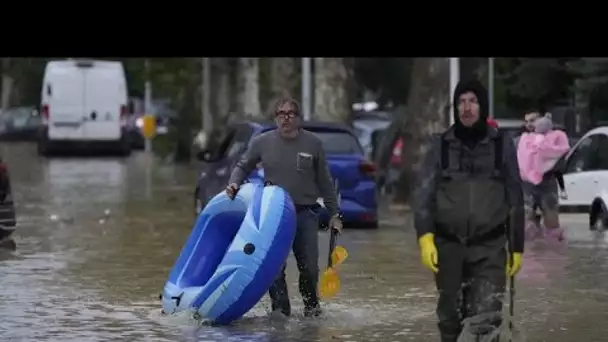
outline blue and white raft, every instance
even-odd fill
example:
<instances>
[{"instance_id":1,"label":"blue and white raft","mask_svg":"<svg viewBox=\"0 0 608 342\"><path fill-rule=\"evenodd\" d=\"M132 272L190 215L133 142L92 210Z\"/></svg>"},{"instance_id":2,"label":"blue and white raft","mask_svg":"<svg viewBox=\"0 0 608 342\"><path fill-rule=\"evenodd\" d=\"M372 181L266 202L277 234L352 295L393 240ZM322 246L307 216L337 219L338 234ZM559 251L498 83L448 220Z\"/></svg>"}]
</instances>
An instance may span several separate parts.
<instances>
[{"instance_id":1,"label":"blue and white raft","mask_svg":"<svg viewBox=\"0 0 608 342\"><path fill-rule=\"evenodd\" d=\"M199 317L217 324L227 324L243 316L263 297L281 270L288 256L295 236L296 224L296 214L294 205L289 195L279 186L247 183L242 185L233 201L223 192L212 198L200 214L188 239L171 271L161 297L163 313L170 314L189 310Z\"/></svg>"}]
</instances>

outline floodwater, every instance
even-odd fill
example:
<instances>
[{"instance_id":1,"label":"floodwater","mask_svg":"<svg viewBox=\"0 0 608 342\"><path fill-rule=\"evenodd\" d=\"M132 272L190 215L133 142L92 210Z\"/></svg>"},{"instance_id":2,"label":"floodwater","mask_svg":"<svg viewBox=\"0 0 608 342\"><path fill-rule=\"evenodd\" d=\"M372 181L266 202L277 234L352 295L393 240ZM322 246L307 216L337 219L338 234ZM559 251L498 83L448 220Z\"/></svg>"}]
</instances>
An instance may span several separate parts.
<instances>
[{"instance_id":1,"label":"floodwater","mask_svg":"<svg viewBox=\"0 0 608 342\"><path fill-rule=\"evenodd\" d=\"M158 297L171 267L190 230L193 217L192 185L196 176L196 169L155 163L151 172L147 172L148 160L140 153L125 159L103 158L44 159L36 157L34 145L1 146L1 153L9 165L20 226L15 235L17 252L0 252L0 340L5 341L242 341L260 342L333 341L437 341L434 309L436 294L431 275L418 264L418 251L409 219L406 215L385 214L380 230L348 230L338 241L350 252L350 258L339 268L342 286L339 296L324 304L326 314L323 319L305 318L298 314L286 321L271 320L267 314L269 304L266 298L240 321L229 327L203 326L185 316L161 317ZM530 245L525 257L525 265L516 284L515 325L532 342L605 341L608 332L608 272L608 237L590 232L585 224L585 216L563 216L568 229L569 245L561 249L540 244ZM300 313L302 306L297 290L295 265L291 260L288 274L295 311ZM321 232L321 263L326 260L328 234Z\"/></svg>"}]
</instances>

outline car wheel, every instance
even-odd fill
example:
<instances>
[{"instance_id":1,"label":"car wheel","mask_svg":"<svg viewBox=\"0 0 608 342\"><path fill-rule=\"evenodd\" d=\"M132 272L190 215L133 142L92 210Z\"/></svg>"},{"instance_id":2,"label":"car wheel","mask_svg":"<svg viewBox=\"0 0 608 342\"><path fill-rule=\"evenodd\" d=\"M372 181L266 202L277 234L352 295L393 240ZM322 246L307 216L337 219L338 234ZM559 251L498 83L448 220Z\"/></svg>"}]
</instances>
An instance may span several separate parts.
<instances>
[{"instance_id":1,"label":"car wheel","mask_svg":"<svg viewBox=\"0 0 608 342\"><path fill-rule=\"evenodd\" d=\"M123 134L120 140L118 150L118 155L121 157L126 157L130 156L132 151L131 144L129 137L125 134Z\"/></svg>"},{"instance_id":2,"label":"car wheel","mask_svg":"<svg viewBox=\"0 0 608 342\"><path fill-rule=\"evenodd\" d=\"M371 221L373 222L366 223L364 226L365 228L370 229L378 229L379 227L378 221Z\"/></svg>"},{"instance_id":3,"label":"car wheel","mask_svg":"<svg viewBox=\"0 0 608 342\"><path fill-rule=\"evenodd\" d=\"M37 144L37 152L39 156L48 157L50 154L50 152L48 144L44 141L39 141Z\"/></svg>"},{"instance_id":4,"label":"car wheel","mask_svg":"<svg viewBox=\"0 0 608 342\"><path fill-rule=\"evenodd\" d=\"M594 231L605 231L608 227L608 209L603 201L600 201L592 205L592 209L590 215L590 229Z\"/></svg>"},{"instance_id":5,"label":"car wheel","mask_svg":"<svg viewBox=\"0 0 608 342\"><path fill-rule=\"evenodd\" d=\"M132 150L131 150L130 146L126 145L128 146L124 146L120 149L119 154L120 157L129 157L131 154Z\"/></svg>"}]
</instances>

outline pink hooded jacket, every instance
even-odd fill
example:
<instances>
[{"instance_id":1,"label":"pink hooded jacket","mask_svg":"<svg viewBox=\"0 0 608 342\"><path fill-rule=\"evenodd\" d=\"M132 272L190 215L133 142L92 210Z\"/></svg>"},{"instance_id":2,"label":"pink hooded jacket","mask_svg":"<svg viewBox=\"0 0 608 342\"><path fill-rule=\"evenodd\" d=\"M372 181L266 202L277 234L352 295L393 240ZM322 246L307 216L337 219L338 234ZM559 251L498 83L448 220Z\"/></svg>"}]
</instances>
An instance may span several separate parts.
<instances>
[{"instance_id":1,"label":"pink hooded jacket","mask_svg":"<svg viewBox=\"0 0 608 342\"><path fill-rule=\"evenodd\" d=\"M540 184L545 173L553 168L557 162L570 148L568 138L566 134L559 130L552 130L545 134L537 133L523 133L519 141L517 148L517 156L522 180L536 185Z\"/></svg>"}]
</instances>

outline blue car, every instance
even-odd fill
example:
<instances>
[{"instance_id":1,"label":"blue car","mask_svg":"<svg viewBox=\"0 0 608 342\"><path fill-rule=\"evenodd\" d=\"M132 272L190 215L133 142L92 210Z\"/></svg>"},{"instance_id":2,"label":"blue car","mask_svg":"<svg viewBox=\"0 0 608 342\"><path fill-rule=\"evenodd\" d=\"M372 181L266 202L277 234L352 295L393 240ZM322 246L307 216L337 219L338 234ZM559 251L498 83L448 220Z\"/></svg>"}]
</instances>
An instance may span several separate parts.
<instances>
[{"instance_id":1,"label":"blue car","mask_svg":"<svg viewBox=\"0 0 608 342\"><path fill-rule=\"evenodd\" d=\"M347 125L321 122L304 122L301 127L314 133L321 139L326 153L331 174L339 186L340 194L340 208L346 225L373 228L377 228L378 224L376 184L375 178L376 168L374 164L366 160L363 149L351 129ZM247 121L226 126L211 134L213 138L208 148L199 152L197 156L202 163L202 170L199 176L194 193L195 209L198 214L209 200L227 186L231 171L243 154L248 149L252 138L277 126L271 123ZM249 182L261 182L263 178L263 165L258 165L258 169L254 170L249 177ZM326 223L328 216L323 208L321 214L322 223ZM322 206L322 198L318 201Z\"/></svg>"}]
</instances>

